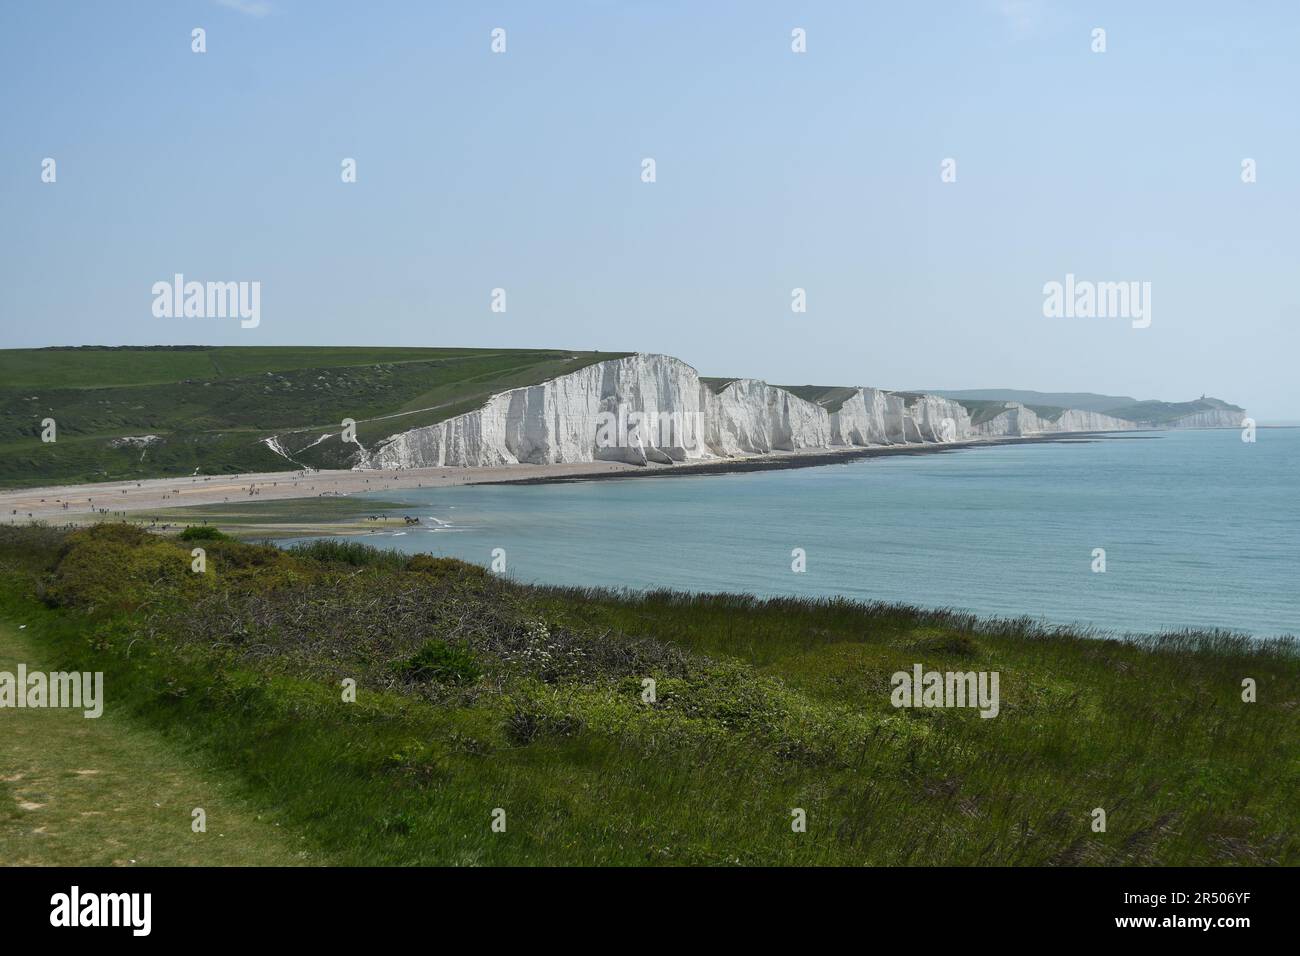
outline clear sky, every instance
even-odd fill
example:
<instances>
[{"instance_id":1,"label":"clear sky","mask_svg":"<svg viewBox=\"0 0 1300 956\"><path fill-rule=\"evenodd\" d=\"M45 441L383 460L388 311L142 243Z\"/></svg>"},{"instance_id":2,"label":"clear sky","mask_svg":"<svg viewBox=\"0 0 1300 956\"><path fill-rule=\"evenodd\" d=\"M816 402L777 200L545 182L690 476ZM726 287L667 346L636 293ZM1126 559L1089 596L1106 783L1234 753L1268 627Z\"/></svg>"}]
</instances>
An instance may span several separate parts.
<instances>
[{"instance_id":1,"label":"clear sky","mask_svg":"<svg viewBox=\"0 0 1300 956\"><path fill-rule=\"evenodd\" d=\"M924 3L589 0L508 3L263 0L50 3L0 5L0 269L0 346L190 343L560 347L673 353L708 375L748 375L783 384L1041 388L1184 400L1207 393L1245 405L1260 421L1300 419L1300 289L1300 3L979 0ZM153 317L151 285L178 272L193 280L261 282L261 323ZM1083 280L1151 282L1151 327L1137 330L1124 318L1045 318L1043 286L1070 273ZM807 313L790 311L793 288L807 289ZM357 183L341 182L341 160L356 159ZM205 28L207 53L191 52L192 28ZM807 53L791 52L793 28L807 30ZM506 53L489 50L494 27L506 29ZM507 290L505 314L489 310L495 287ZM957 182L941 182L941 161L956 159ZM56 183L40 181L44 157L56 159ZM644 157L656 160L657 182L641 182ZM1256 161L1257 182L1241 182L1245 158ZM1095 27L1106 29L1106 52L1092 52Z\"/></svg>"}]
</instances>

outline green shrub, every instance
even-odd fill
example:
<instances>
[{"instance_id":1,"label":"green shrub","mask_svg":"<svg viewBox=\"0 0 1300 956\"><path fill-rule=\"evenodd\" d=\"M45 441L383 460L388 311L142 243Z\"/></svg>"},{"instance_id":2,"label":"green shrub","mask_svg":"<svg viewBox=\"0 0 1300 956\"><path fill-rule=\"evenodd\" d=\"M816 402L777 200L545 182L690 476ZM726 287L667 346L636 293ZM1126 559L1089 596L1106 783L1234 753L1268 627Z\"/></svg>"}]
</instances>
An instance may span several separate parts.
<instances>
[{"instance_id":1,"label":"green shrub","mask_svg":"<svg viewBox=\"0 0 1300 956\"><path fill-rule=\"evenodd\" d=\"M46 590L46 599L51 605L114 610L127 610L137 607L159 591L171 591L190 600L214 584L215 575L192 573L190 552L176 542L124 524L102 524L68 533L57 566Z\"/></svg>"},{"instance_id":2,"label":"green shrub","mask_svg":"<svg viewBox=\"0 0 1300 956\"><path fill-rule=\"evenodd\" d=\"M482 669L473 654L462 647L436 639L426 642L416 654L397 665L397 671L406 679L416 681L435 681L454 684L469 684L474 682L482 675Z\"/></svg>"},{"instance_id":3,"label":"green shrub","mask_svg":"<svg viewBox=\"0 0 1300 956\"><path fill-rule=\"evenodd\" d=\"M179 535L179 540L186 541L224 541L233 540L230 536L211 526L191 526L183 530Z\"/></svg>"}]
</instances>

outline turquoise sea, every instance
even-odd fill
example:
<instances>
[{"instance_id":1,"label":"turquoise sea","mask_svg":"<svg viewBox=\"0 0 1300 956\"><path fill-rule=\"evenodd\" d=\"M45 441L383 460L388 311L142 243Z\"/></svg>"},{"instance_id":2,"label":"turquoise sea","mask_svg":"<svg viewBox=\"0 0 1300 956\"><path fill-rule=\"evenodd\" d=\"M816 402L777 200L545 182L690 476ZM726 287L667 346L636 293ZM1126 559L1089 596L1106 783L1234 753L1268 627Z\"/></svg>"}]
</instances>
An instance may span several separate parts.
<instances>
[{"instance_id":1,"label":"turquoise sea","mask_svg":"<svg viewBox=\"0 0 1300 956\"><path fill-rule=\"evenodd\" d=\"M1245 443L1237 430L1165 432L1090 440L990 447L749 474L427 489L396 495L423 526L366 538L380 547L453 556L487 566L495 548L504 549L508 575L518 580L560 584L852 597L967 610L983 615L1030 616L1055 623L1144 632L1186 628L1225 628L1262 636L1300 633L1300 429L1259 429L1256 443ZM792 572L792 549L806 552L806 572ZM1095 548L1105 549L1106 571L1093 572Z\"/></svg>"}]
</instances>

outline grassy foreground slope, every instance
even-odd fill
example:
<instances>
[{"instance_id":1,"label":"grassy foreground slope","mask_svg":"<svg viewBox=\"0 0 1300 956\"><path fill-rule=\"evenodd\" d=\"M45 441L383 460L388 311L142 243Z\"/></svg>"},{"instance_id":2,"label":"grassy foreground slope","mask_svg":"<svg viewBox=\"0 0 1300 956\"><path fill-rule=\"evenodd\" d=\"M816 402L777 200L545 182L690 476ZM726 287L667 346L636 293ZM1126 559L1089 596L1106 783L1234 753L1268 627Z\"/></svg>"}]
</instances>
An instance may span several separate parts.
<instances>
[{"instance_id":1,"label":"grassy foreground slope","mask_svg":"<svg viewBox=\"0 0 1300 956\"><path fill-rule=\"evenodd\" d=\"M430 424L478 407L495 392L539 382L621 354L545 350L259 347L192 347L100 347L0 350L0 486L29 486L76 481L98 481L167 476L292 469L293 465L262 443L266 436L298 431L312 441L348 417L358 422L358 437L364 444L405 428ZM337 439L315 447L309 465L344 467L348 450ZM43 420L56 421L57 441L42 442Z\"/></svg>"},{"instance_id":2,"label":"grassy foreground slope","mask_svg":"<svg viewBox=\"0 0 1300 956\"><path fill-rule=\"evenodd\" d=\"M152 724L183 748L201 751L318 855L356 864L1296 864L1300 858L1300 663L1293 643L1188 635L1138 644L1041 631L1026 622L988 621L897 606L662 593L634 596L521 586L456 561L375 551L359 544L315 542L293 553L230 541L179 542L108 524L68 533L38 527L0 528L0 579L6 616L23 615L63 666L106 671L107 707ZM1001 713L990 720L969 709L896 709L890 705L890 675L918 663L941 670L998 671ZM191 572L190 546L206 547L207 572ZM1242 702L1241 683L1256 680L1258 703ZM795 808L806 811L806 833L791 828ZM1106 811L1106 832L1092 829L1096 807ZM356 682L356 702L343 699L348 680Z\"/></svg>"}]
</instances>

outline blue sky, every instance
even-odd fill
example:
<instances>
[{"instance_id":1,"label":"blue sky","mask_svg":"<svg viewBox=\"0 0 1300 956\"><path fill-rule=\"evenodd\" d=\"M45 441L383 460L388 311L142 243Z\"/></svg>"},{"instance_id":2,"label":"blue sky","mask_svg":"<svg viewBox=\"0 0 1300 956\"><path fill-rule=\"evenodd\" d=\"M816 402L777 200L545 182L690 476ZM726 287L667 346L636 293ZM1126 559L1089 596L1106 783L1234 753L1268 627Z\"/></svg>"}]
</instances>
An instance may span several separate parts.
<instances>
[{"instance_id":1,"label":"blue sky","mask_svg":"<svg viewBox=\"0 0 1300 956\"><path fill-rule=\"evenodd\" d=\"M781 383L1087 390L1178 400L1208 393L1244 404L1261 420L1298 420L1300 209L1300 4L1072 3L1054 0L888 3L701 2L337 3L300 0L124 2L7 4L0 8L0 62L7 90L0 112L0 346L184 343L563 347L670 352L710 375L750 375ZM155 319L150 287L178 272L190 279L261 281L263 318L255 330L226 319ZM1126 319L1044 318L1042 285L1070 274L1097 281L1151 281L1152 326L1135 330ZM807 289L808 313L790 312L792 288ZM507 53L489 52L492 28L506 28ZM489 311L492 288L507 289L507 313ZM340 182L342 158L357 159L358 182ZM807 30L807 54L790 52L792 28ZM207 30L207 53L191 53L192 28ZM40 182L43 158L56 158L57 183ZM957 182L941 183L940 162L957 159ZM1241 183L1242 159L1257 161L1258 182ZM642 158L656 159L657 182L640 181ZM1106 29L1106 53L1091 52L1093 27Z\"/></svg>"}]
</instances>

